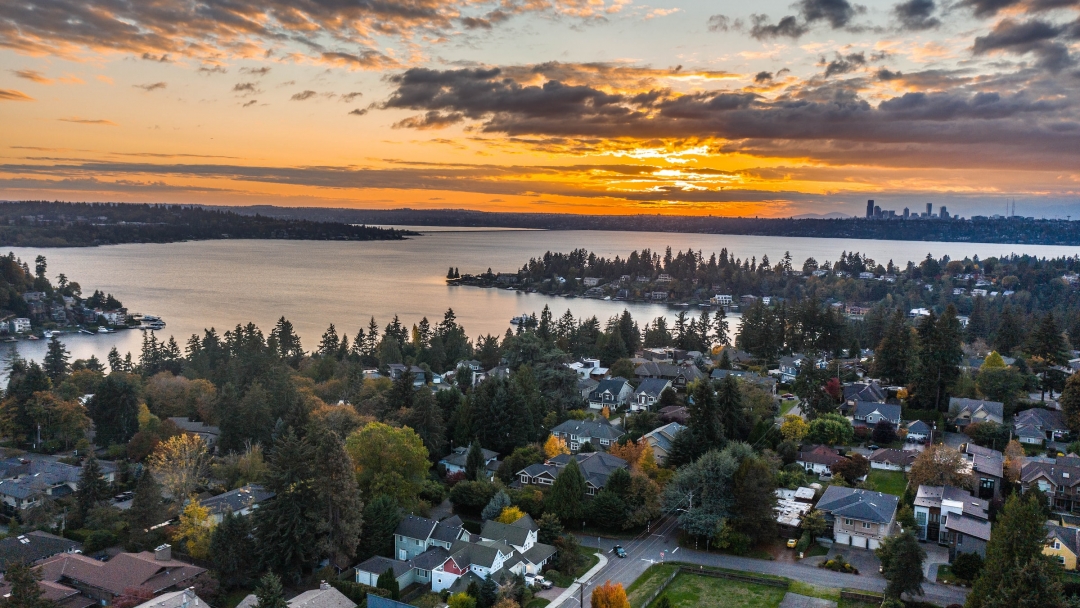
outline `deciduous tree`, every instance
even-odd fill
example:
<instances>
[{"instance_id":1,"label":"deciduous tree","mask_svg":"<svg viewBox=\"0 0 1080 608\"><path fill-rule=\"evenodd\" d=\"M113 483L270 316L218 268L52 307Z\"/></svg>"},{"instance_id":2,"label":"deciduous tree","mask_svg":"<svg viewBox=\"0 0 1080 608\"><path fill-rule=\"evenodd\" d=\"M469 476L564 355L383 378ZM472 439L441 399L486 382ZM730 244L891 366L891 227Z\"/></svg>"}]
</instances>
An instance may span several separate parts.
<instances>
[{"instance_id":1,"label":"deciduous tree","mask_svg":"<svg viewBox=\"0 0 1080 608\"><path fill-rule=\"evenodd\" d=\"M620 583L612 584L610 580L602 585L595 587L591 596L591 605L596 608L629 608L630 604L625 591Z\"/></svg>"},{"instance_id":2,"label":"deciduous tree","mask_svg":"<svg viewBox=\"0 0 1080 608\"><path fill-rule=\"evenodd\" d=\"M887 597L898 599L905 593L912 595L922 595L923 571L923 563L926 557L926 552L919 544L912 528L886 539L875 552L881 561L882 572L887 582L885 593Z\"/></svg>"},{"instance_id":3,"label":"deciduous tree","mask_svg":"<svg viewBox=\"0 0 1080 608\"><path fill-rule=\"evenodd\" d=\"M214 524L209 518L209 510L201 505L196 496L192 495L180 516L179 523L172 540L184 542L188 553L192 557L198 559L208 559Z\"/></svg>"},{"instance_id":4,"label":"deciduous tree","mask_svg":"<svg viewBox=\"0 0 1080 608\"><path fill-rule=\"evenodd\" d=\"M361 495L369 497L379 494L385 494L394 497L402 507L410 507L414 504L430 466L427 449L415 432L408 428L394 428L380 422L373 422L349 436L346 442L346 449L356 467Z\"/></svg>"},{"instance_id":5,"label":"deciduous tree","mask_svg":"<svg viewBox=\"0 0 1080 608\"><path fill-rule=\"evenodd\" d=\"M915 458L908 476L910 486L917 488L919 485L967 487L969 483L969 477L964 472L966 463L960 452L953 448L938 443L927 447Z\"/></svg>"},{"instance_id":6,"label":"deciduous tree","mask_svg":"<svg viewBox=\"0 0 1080 608\"><path fill-rule=\"evenodd\" d=\"M160 479L162 485L171 497L178 500L191 494L200 485L205 483L210 461L206 445L200 436L192 434L180 434L161 443L149 459L150 470Z\"/></svg>"}]
</instances>

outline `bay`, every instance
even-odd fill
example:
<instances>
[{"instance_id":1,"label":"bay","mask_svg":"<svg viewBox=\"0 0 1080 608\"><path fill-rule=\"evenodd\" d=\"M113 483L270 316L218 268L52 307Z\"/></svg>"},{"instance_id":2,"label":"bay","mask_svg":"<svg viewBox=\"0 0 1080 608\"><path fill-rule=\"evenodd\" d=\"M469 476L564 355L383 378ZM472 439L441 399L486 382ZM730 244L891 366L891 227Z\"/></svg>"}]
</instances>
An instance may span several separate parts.
<instances>
[{"instance_id":1,"label":"bay","mask_svg":"<svg viewBox=\"0 0 1080 608\"><path fill-rule=\"evenodd\" d=\"M1076 248L1057 246L885 241L638 232L585 231L459 230L417 228L423 235L402 241L350 242L259 240L227 240L156 244L130 244L89 248L7 248L30 264L38 254L47 256L49 277L63 273L80 284L86 297L96 288L114 295L131 311L162 316L168 325L157 337L174 336L182 346L189 336L212 326L220 333L251 320L267 333L281 315L292 321L306 349L313 349L329 323L351 338L373 316L382 328L396 315L409 326L426 316L434 324L451 307L470 336L505 333L513 316L541 311L546 303L557 317L568 309L577 317L597 316L603 321L627 308L641 324L661 314L673 319L676 310L663 305L557 298L504 290L446 286L444 279L450 265L465 273L515 271L532 257L584 248L604 257L625 256L631 251L649 248L663 255L664 248L701 250L707 256L724 248L739 258L768 256L774 263L789 251L797 267L811 255L820 262L837 259L842 251L859 251L883 264L922 260L927 254L957 258L976 255L983 258L1018 253L1049 257L1077 254ZM128 330L106 335L63 334L61 338L75 358L104 357L113 346L138 358L143 332ZM17 342L18 351L25 358L41 360L46 348L46 340ZM738 315L731 315L732 330L737 329Z\"/></svg>"}]
</instances>

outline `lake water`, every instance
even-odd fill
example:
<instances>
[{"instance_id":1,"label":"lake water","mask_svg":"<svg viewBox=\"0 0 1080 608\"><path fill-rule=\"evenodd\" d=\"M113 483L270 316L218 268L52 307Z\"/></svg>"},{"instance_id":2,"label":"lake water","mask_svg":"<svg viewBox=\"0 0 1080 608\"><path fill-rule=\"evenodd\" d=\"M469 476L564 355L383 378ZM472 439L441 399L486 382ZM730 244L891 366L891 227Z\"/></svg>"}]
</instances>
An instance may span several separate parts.
<instances>
[{"instance_id":1,"label":"lake water","mask_svg":"<svg viewBox=\"0 0 1080 608\"><path fill-rule=\"evenodd\" d=\"M351 338L373 316L382 328L396 314L409 326L425 316L434 324L450 306L470 336L504 333L512 316L540 311L548 303L557 317L569 308L576 317L596 315L603 321L627 308L641 324L659 315L673 316L675 311L665 306L550 297L503 290L447 286L443 280L450 265L463 272L512 271L546 251L563 252L582 247L608 258L644 248L703 251L706 256L725 247L737 257L768 255L775 262L788 250L798 266L811 255L820 262L836 259L842 251L859 251L883 264L921 260L928 253L953 257L1006 255L1015 252L1049 257L1076 254L1077 248L1053 246L884 241L604 231L438 230L419 228L426 234L403 241L351 242L229 240L158 244L134 244L89 248L7 248L29 263L40 253L47 257L50 278L62 273L81 284L85 296L97 289L114 294L132 311L161 316L168 324L158 337L175 336L181 347L190 335L212 326L221 332L251 320L267 333L281 315L293 322L307 349L313 348L330 322ZM130 330L108 335L65 334L62 339L76 359L95 354L102 359L112 346L138 357L143 332ZM41 360L47 341L19 341L18 348L23 357ZM732 315L732 330L739 320Z\"/></svg>"}]
</instances>

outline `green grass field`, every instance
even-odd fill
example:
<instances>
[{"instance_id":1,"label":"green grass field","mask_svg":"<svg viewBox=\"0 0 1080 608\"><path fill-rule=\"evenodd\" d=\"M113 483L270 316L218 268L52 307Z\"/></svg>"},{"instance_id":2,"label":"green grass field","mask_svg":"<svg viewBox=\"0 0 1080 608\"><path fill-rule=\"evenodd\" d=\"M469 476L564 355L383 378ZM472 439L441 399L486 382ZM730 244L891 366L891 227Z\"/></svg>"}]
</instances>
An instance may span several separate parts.
<instances>
[{"instance_id":1,"label":"green grass field","mask_svg":"<svg viewBox=\"0 0 1080 608\"><path fill-rule=\"evenodd\" d=\"M907 486L907 481L906 474L902 471L889 471L877 469L872 469L868 475L867 485L872 486L876 491L902 497Z\"/></svg>"}]
</instances>

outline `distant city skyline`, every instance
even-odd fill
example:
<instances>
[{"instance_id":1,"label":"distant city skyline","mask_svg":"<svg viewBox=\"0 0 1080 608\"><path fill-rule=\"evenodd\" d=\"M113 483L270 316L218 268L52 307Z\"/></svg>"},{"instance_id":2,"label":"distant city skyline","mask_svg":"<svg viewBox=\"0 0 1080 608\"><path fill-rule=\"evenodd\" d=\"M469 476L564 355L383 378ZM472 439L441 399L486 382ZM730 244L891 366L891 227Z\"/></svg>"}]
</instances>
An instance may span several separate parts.
<instances>
[{"instance_id":1,"label":"distant city skyline","mask_svg":"<svg viewBox=\"0 0 1080 608\"><path fill-rule=\"evenodd\" d=\"M370 208L459 208L500 211L618 214L650 213L778 217L839 214L865 217L864 202L872 198L881 209L922 213L927 202L961 217L1002 215L1012 199L1024 217L1080 217L1080 7L1075 3L1026 0L872 0L764 0L758 3L615 0L486 0L465 4L441 0L406 0L389 4L165 1L146 4L62 0L46 9L33 3L8 7L0 26L0 104L5 118L0 198Z\"/></svg>"}]
</instances>

